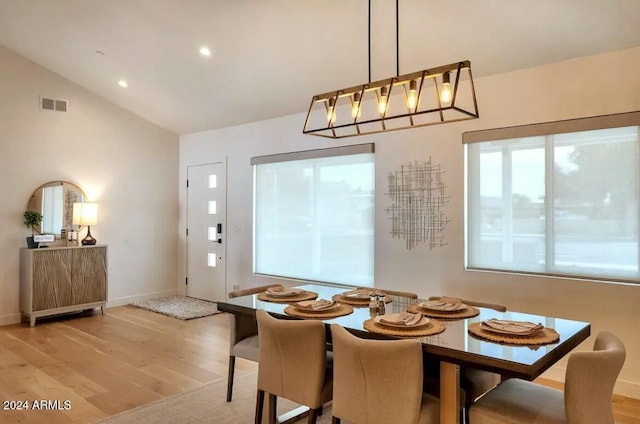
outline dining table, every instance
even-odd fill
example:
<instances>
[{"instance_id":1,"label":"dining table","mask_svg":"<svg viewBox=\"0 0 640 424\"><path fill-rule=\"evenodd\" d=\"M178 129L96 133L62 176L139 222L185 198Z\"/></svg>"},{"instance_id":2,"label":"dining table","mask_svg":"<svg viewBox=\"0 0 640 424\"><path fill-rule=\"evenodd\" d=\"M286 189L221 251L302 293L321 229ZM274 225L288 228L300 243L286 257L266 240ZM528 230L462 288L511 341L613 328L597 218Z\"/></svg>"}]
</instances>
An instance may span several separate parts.
<instances>
[{"instance_id":1,"label":"dining table","mask_svg":"<svg viewBox=\"0 0 640 424\"><path fill-rule=\"evenodd\" d=\"M501 312L490 308L477 306L478 315L469 318L437 320L445 325L444 331L430 336L416 337L421 343L426 361L438 361L440 369L440 424L458 424L460 417L460 367L468 367L500 374L504 378L518 378L531 381L539 376L590 336L590 323L562 318L511 311ZM481 338L469 331L473 324L492 319L538 323L557 332L559 339L551 343L534 345L501 343ZM287 303L260 300L258 293L218 302L218 309L225 313L255 316L256 309L263 309L280 318L299 319L286 313ZM325 325L338 324L359 337L388 339L399 337L382 334L365 329L364 322L373 318L367 303L365 307L354 307L352 313L339 317L322 319ZM320 284L303 284L295 287L317 294L319 299L329 299L353 288ZM391 301L385 305L385 314L405 312L409 306L418 304L422 299L412 299L401 296L391 296ZM492 301L488 295L483 301Z\"/></svg>"}]
</instances>

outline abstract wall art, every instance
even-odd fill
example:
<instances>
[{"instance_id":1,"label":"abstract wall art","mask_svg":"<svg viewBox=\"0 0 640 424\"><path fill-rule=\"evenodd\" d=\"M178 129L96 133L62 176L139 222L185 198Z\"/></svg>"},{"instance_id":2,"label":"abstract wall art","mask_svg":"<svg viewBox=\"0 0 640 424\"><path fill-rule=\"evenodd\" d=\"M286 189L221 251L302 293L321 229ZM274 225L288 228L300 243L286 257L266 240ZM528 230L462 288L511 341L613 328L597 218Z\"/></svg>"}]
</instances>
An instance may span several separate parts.
<instances>
[{"instance_id":1,"label":"abstract wall art","mask_svg":"<svg viewBox=\"0 0 640 424\"><path fill-rule=\"evenodd\" d=\"M405 248L410 250L422 243L426 243L431 251L435 247L441 247L446 244L443 232L449 220L444 211L444 206L449 200L449 196L445 194L446 186L441 179L444 173L439 164L434 164L430 157L427 161L410 163L401 166L399 170L390 173L388 179L388 194L391 200L391 205L385 209L392 222L391 234L393 238L405 239Z\"/></svg>"}]
</instances>

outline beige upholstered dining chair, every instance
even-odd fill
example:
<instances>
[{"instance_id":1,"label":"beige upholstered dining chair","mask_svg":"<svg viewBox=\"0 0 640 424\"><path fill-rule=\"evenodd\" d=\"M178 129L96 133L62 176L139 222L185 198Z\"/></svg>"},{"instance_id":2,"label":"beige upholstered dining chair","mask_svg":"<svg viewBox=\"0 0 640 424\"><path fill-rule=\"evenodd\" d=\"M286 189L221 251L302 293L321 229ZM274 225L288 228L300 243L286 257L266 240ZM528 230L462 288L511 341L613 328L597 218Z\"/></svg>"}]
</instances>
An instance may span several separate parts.
<instances>
[{"instance_id":1,"label":"beige upholstered dining chair","mask_svg":"<svg viewBox=\"0 0 640 424\"><path fill-rule=\"evenodd\" d=\"M572 353L569 357L565 380L565 392L534 383L516 379L510 379L502 383L475 402L470 411L470 424L531 423L558 424L614 424L611 399L614 385L627 355L623 344L612 332L602 331L596 338L593 351Z\"/></svg>"},{"instance_id":2,"label":"beige upholstered dining chair","mask_svg":"<svg viewBox=\"0 0 640 424\"><path fill-rule=\"evenodd\" d=\"M334 355L334 378L332 412L332 424L339 424L343 420L356 424L385 424L394 423L413 424L439 423L439 400L422 392L422 351L420 342L416 340L367 340L356 337L339 325L331 324Z\"/></svg>"},{"instance_id":3,"label":"beige upholstered dining chair","mask_svg":"<svg viewBox=\"0 0 640 424\"><path fill-rule=\"evenodd\" d=\"M381 291L389 295L393 296L397 296L406 297L412 299L416 299L419 297L416 293L393 290L390 290L378 287L359 287L356 289L365 289L375 291Z\"/></svg>"},{"instance_id":4,"label":"beige upholstered dining chair","mask_svg":"<svg viewBox=\"0 0 640 424\"><path fill-rule=\"evenodd\" d=\"M259 359L255 424L261 423L266 392L269 396L269 402L274 405L276 397L282 397L310 408L308 422L310 424L315 423L323 405L332 399L332 376L331 369L327 367L326 354L326 330L323 322L314 320L295 320L277 319L271 316L264 310L258 309L256 313L259 341ZM269 422L275 422L275 408L273 408Z\"/></svg>"},{"instance_id":5,"label":"beige upholstered dining chair","mask_svg":"<svg viewBox=\"0 0 640 424\"><path fill-rule=\"evenodd\" d=\"M227 397L227 402L231 402L232 398L235 366L235 361L236 357L258 362L258 333L256 321L254 317L234 314L229 314L230 318L230 348L228 372ZM228 299L264 292L267 288L277 286L275 285L267 285L234 291L228 293Z\"/></svg>"}]
</instances>

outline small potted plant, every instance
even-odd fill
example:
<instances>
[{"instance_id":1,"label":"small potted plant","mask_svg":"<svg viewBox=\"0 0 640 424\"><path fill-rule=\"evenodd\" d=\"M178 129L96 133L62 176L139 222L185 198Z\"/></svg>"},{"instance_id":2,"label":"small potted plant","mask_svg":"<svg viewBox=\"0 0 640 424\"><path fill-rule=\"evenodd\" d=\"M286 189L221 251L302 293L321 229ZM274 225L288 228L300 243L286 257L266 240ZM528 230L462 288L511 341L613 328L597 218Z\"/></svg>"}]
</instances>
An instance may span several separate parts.
<instances>
[{"instance_id":1,"label":"small potted plant","mask_svg":"<svg viewBox=\"0 0 640 424\"><path fill-rule=\"evenodd\" d=\"M38 243L35 242L33 237L36 232L36 227L40 225L42 221L43 217L41 213L36 211L29 210L25 211L23 216L24 218L24 223L25 227L32 229L32 236L26 238L28 247L30 249L38 247Z\"/></svg>"}]
</instances>

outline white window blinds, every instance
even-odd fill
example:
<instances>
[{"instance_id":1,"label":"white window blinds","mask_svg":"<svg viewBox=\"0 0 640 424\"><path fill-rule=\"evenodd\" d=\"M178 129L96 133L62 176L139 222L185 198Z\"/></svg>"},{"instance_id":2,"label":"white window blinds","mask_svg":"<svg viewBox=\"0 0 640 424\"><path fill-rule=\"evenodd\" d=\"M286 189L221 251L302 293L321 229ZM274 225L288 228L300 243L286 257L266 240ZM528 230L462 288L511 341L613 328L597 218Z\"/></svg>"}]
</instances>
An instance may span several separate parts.
<instances>
[{"instance_id":1,"label":"white window blinds","mask_svg":"<svg viewBox=\"0 0 640 424\"><path fill-rule=\"evenodd\" d=\"M467 268L502 270L610 280L640 281L638 239L639 216L638 203L639 179L638 174L640 113L633 113L467 133L463 134L467 157Z\"/></svg>"},{"instance_id":2,"label":"white window blinds","mask_svg":"<svg viewBox=\"0 0 640 424\"><path fill-rule=\"evenodd\" d=\"M253 264L255 273L306 280L359 285L373 285L374 227L374 144L359 145L259 157L253 158L251 162L254 167L254 240Z\"/></svg>"}]
</instances>

